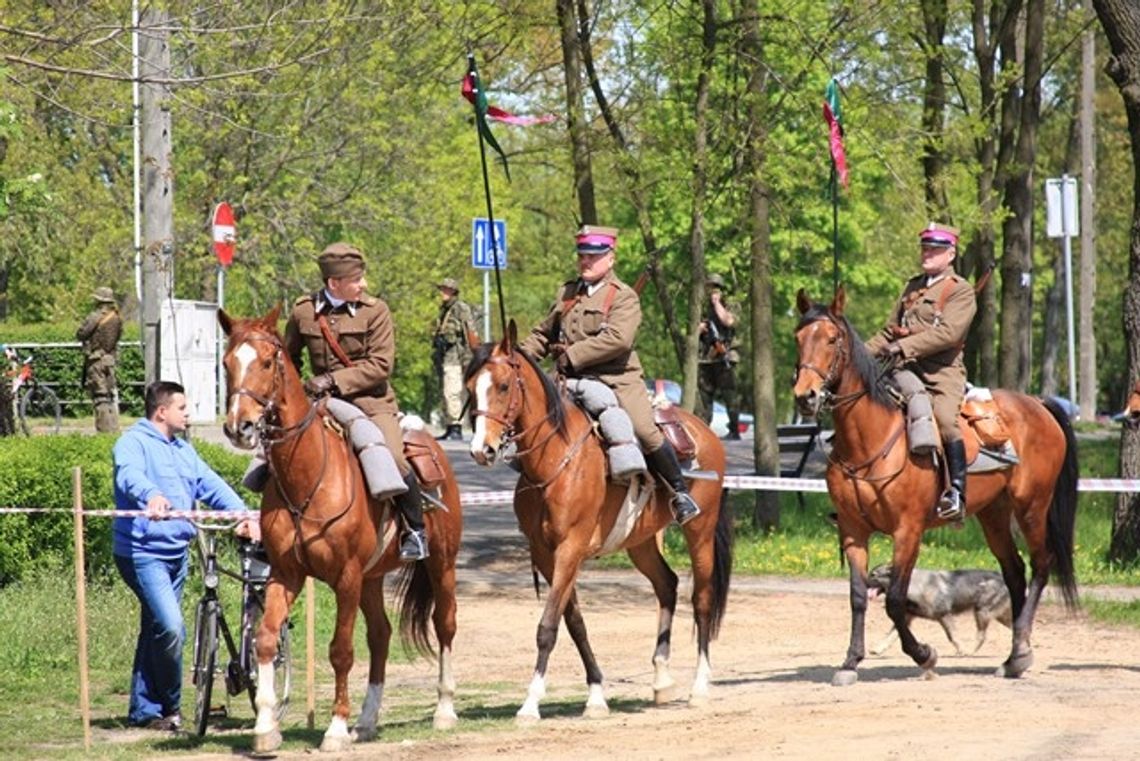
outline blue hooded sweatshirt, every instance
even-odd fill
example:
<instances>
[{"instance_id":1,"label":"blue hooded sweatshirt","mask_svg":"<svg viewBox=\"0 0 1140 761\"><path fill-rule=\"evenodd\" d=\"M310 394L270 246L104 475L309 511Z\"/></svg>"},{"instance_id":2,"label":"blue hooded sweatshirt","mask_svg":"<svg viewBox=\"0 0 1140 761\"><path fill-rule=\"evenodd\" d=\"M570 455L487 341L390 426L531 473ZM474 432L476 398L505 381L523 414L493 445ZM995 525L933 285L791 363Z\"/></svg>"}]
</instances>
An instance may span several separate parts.
<instances>
[{"instance_id":1,"label":"blue hooded sweatshirt","mask_svg":"<svg viewBox=\"0 0 1140 761\"><path fill-rule=\"evenodd\" d=\"M180 438L168 439L149 419L141 419L120 436L113 449L114 494L116 510L144 511L151 496L162 494L176 511L193 510L196 500L216 509L244 510L245 506L238 494L200 458L190 443ZM113 555L126 557L147 556L164 559L176 559L182 556L196 532L194 525L187 519L153 520L140 516L116 518L113 522Z\"/></svg>"}]
</instances>

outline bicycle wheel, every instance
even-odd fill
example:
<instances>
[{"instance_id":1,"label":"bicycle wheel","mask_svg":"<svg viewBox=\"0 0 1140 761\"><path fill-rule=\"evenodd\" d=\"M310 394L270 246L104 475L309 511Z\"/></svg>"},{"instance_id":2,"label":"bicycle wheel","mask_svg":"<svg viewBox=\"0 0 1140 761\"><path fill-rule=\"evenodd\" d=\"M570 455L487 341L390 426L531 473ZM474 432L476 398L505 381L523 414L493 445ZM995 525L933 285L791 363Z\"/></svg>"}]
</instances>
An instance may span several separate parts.
<instances>
[{"instance_id":1,"label":"bicycle wheel","mask_svg":"<svg viewBox=\"0 0 1140 761\"><path fill-rule=\"evenodd\" d=\"M25 393L19 403L19 418L21 427L25 435L31 436L33 421L46 420L49 433L58 434L61 423L61 406L57 395L51 388L41 385L35 385Z\"/></svg>"},{"instance_id":2,"label":"bicycle wheel","mask_svg":"<svg viewBox=\"0 0 1140 761\"><path fill-rule=\"evenodd\" d=\"M209 717L211 696L214 679L218 642L218 604L216 600L203 599L198 604L195 622L194 655L192 680L196 690L194 721L194 729L198 736L204 735Z\"/></svg>"}]
</instances>

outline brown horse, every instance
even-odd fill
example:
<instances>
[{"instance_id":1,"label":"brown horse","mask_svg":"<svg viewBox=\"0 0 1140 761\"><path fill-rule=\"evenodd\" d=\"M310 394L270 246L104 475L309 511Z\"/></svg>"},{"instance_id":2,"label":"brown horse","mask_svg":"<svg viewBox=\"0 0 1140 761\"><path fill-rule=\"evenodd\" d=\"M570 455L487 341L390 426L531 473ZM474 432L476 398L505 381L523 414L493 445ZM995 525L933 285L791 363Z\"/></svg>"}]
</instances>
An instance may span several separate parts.
<instances>
[{"instance_id":1,"label":"brown horse","mask_svg":"<svg viewBox=\"0 0 1140 761\"><path fill-rule=\"evenodd\" d=\"M271 565L265 611L257 636L258 680L254 751L270 752L282 741L275 719L272 663L280 629L307 576L323 580L335 591L338 615L328 655L335 673L335 696L332 716L320 749L339 752L358 739L370 739L376 732L392 629L385 610L383 579L388 572L401 571L401 638L421 652L431 652L427 620L432 620L439 647L438 701L433 720L437 728L452 727L456 721L451 651L456 625L455 564L460 542L462 518L458 487L444 452L432 441L433 452L444 473L440 500L448 507L425 515L431 557L411 565L399 562L395 513L390 500L379 501L369 496L358 461L343 433L322 408L307 397L277 329L279 307L258 319L236 319L219 310L218 320L229 339L224 358L228 389L225 433L235 446L248 449L263 445L271 476L263 492L260 524ZM358 720L350 733L347 677L353 662L353 634L358 606L364 615L370 654L369 684Z\"/></svg>"},{"instance_id":2,"label":"brown horse","mask_svg":"<svg viewBox=\"0 0 1140 761\"><path fill-rule=\"evenodd\" d=\"M538 720L548 662L562 617L585 666L588 690L585 716L608 714L600 671L591 648L576 595L576 579L584 559L625 549L637 569L651 581L658 603L657 645L653 655L655 701L671 701L677 688L668 668L672 622L676 604L678 578L660 553L659 534L672 521L668 494L662 486L643 486L644 507L638 507L629 486L606 480L606 455L586 413L564 399L555 385L526 354L517 351L516 328L512 320L506 338L496 346L483 346L467 368L467 384L473 404L474 432L470 452L480 464L491 465L508 442L515 441L522 474L515 491L514 505L519 525L529 542L533 565L551 587L537 630L537 663L527 696L515 719L522 724ZM695 442L699 467L716 472L718 479L694 481L690 492L703 512L683 527L692 563L693 603L698 643L698 665L690 696L690 705L707 702L711 670L708 657L709 640L716 636L725 608L731 569L732 517L721 497L726 454L721 443L703 422L686 412L683 425Z\"/></svg>"},{"instance_id":3,"label":"brown horse","mask_svg":"<svg viewBox=\"0 0 1140 761\"><path fill-rule=\"evenodd\" d=\"M911 455L906 444L904 415L881 381L881 371L844 315L845 291L840 288L830 306L812 303L802 289L797 297L801 319L796 330L798 360L793 391L801 413L813 416L829 408L835 427L834 445L826 475L829 494L836 507L841 547L850 568L851 637L846 657L832 684L845 685L857 681L856 667L864 656L864 627L867 598L868 540L875 531L893 538L892 569L886 608L900 635L903 649L923 670L932 671L938 659L933 648L917 640L907 625L906 594L924 530L944 523L935 517L932 509L942 489L941 474L930 456ZM976 515L1009 589L1014 619L1011 654L997 671L998 676L1019 677L1032 664L1031 632L1037 607L1051 570L1056 576L1067 604L1074 608L1078 602L1072 561L1078 471L1075 438L1067 417L1055 404L1014 392L998 390L993 392L1021 462L1005 469L968 476L968 514ZM1024 564L1014 540L1011 519L1017 522L1030 556L1031 577L1027 590Z\"/></svg>"},{"instance_id":4,"label":"brown horse","mask_svg":"<svg viewBox=\"0 0 1140 761\"><path fill-rule=\"evenodd\" d=\"M1140 428L1140 380L1137 380L1130 392L1125 406L1123 420L1125 426L1132 429Z\"/></svg>"}]
</instances>

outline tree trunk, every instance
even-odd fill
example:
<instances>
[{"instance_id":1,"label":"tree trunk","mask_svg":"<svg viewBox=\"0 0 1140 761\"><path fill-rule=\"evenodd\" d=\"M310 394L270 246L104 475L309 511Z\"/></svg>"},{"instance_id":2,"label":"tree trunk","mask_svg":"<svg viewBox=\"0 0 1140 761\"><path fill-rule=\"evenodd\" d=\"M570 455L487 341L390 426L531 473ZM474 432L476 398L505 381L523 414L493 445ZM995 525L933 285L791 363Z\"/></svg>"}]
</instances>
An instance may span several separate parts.
<instances>
[{"instance_id":1,"label":"tree trunk","mask_svg":"<svg viewBox=\"0 0 1140 761\"><path fill-rule=\"evenodd\" d=\"M701 67L698 75L694 111L694 132L691 211L689 250L691 260L689 290L689 316L683 366L683 390L682 407L692 412L696 405L698 382L699 324L703 315L705 296L704 282L706 269L705 258L704 217L707 196L708 174L707 160L709 88L716 54L717 26L715 0L701 0L703 17Z\"/></svg>"},{"instance_id":2,"label":"tree trunk","mask_svg":"<svg viewBox=\"0 0 1140 761\"><path fill-rule=\"evenodd\" d=\"M598 224L587 127L584 112L584 99L581 55L573 0L556 0L556 9L561 35L566 91L568 128L570 135L574 181L582 224Z\"/></svg>"},{"instance_id":3,"label":"tree trunk","mask_svg":"<svg viewBox=\"0 0 1140 761\"><path fill-rule=\"evenodd\" d=\"M750 252L752 281L751 286L752 368L754 381L752 398L755 415L754 457L756 474L776 476L779 472L779 452L776 428L772 303L770 221L770 190L764 178L769 117L766 107L766 66L757 3L742 0L738 8L742 34L739 44L743 70L747 72L746 172L744 177L749 201ZM775 492L757 491L752 524L761 528L773 528L779 525L779 499Z\"/></svg>"},{"instance_id":4,"label":"tree trunk","mask_svg":"<svg viewBox=\"0 0 1140 761\"><path fill-rule=\"evenodd\" d=\"M1023 79L1008 84L1009 89L1021 91L1017 106L1016 140L1004 190L1004 201L1009 214L1003 225L1001 344L999 371L1000 386L1024 392L1028 391L1031 367L1032 283L1032 231L1034 164L1037 130L1040 114L1040 82L1042 69L1044 0L1029 0L1026 7ZM1009 60L1008 53L1015 53L1016 37L1016 32L1002 41L1003 60Z\"/></svg>"},{"instance_id":5,"label":"tree trunk","mask_svg":"<svg viewBox=\"0 0 1140 761\"><path fill-rule=\"evenodd\" d=\"M173 297L174 230L173 223L173 169L170 98L168 85L149 83L148 79L168 80L170 75L170 50L166 23L167 16L163 11L147 10L140 23L140 75L143 81L141 88L142 178L143 210L142 312L145 379L148 384L158 379L161 371L161 358L166 349L160 345L160 319L162 303Z\"/></svg>"},{"instance_id":6,"label":"tree trunk","mask_svg":"<svg viewBox=\"0 0 1140 761\"><path fill-rule=\"evenodd\" d=\"M1124 293L1123 324L1127 349L1130 388L1140 375L1140 6L1133 0L1094 0L1093 4L1108 39L1111 54L1106 70L1121 92L1127 115L1133 165L1133 214L1130 232L1128 282ZM1112 561L1131 562L1140 556L1140 495L1121 494L1117 500L1109 556ZM1121 477L1129 479L1140 477L1140 431L1124 428L1121 442Z\"/></svg>"},{"instance_id":7,"label":"tree trunk","mask_svg":"<svg viewBox=\"0 0 1140 761\"><path fill-rule=\"evenodd\" d=\"M1044 324L1041 353L1042 357L1040 395L1045 396L1057 395L1059 391L1058 376L1058 358L1060 354L1062 337L1066 335L1063 325L1065 286L1064 257L1058 253L1053 254L1053 284L1046 293Z\"/></svg>"},{"instance_id":8,"label":"tree trunk","mask_svg":"<svg viewBox=\"0 0 1140 761\"><path fill-rule=\"evenodd\" d=\"M923 47L925 58L925 73L922 120L923 136L923 164L926 207L931 216L939 221L948 222L948 203L943 184L943 149L944 115L946 104L946 91L944 79L944 39L947 13L946 0L922 0L921 6L924 25Z\"/></svg>"},{"instance_id":9,"label":"tree trunk","mask_svg":"<svg viewBox=\"0 0 1140 761\"><path fill-rule=\"evenodd\" d=\"M1095 30L1089 27L1082 36L1081 77L1079 128L1079 147L1081 170L1080 219L1079 290L1078 308L1079 314L1079 400L1080 416L1085 421L1096 420L1098 388L1094 315L1096 287L1096 244L1094 211L1096 188L1095 99Z\"/></svg>"}]
</instances>

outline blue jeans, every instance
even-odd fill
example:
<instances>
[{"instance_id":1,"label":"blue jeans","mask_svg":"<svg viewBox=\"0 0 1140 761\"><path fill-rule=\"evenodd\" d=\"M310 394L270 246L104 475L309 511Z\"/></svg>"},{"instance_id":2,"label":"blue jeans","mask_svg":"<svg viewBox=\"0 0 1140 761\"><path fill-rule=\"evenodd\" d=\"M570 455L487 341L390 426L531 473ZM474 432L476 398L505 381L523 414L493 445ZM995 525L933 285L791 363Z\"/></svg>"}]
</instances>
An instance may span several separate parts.
<instances>
[{"instance_id":1,"label":"blue jeans","mask_svg":"<svg viewBox=\"0 0 1140 761\"><path fill-rule=\"evenodd\" d=\"M115 562L124 580L138 598L141 606L140 628L133 664L128 719L130 724L142 724L179 712L181 700L182 654L185 632L181 610L181 597L189 566L188 554L184 553L180 559L171 560L149 557L131 557L115 556Z\"/></svg>"}]
</instances>

